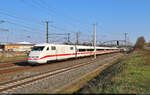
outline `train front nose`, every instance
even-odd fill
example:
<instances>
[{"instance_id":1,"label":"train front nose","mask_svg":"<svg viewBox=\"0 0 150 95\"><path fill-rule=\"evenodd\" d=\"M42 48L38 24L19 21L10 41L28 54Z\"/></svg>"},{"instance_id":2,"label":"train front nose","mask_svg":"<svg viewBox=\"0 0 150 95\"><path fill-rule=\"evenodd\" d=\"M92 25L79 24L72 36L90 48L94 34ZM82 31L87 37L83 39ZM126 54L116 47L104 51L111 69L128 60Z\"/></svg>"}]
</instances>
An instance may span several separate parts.
<instances>
[{"instance_id":1,"label":"train front nose","mask_svg":"<svg viewBox=\"0 0 150 95\"><path fill-rule=\"evenodd\" d=\"M30 52L28 56L28 63L34 64L35 63L44 63L44 60L40 58L44 51L45 46L34 46Z\"/></svg>"},{"instance_id":2,"label":"train front nose","mask_svg":"<svg viewBox=\"0 0 150 95\"><path fill-rule=\"evenodd\" d=\"M40 60L34 59L28 59L27 63L28 62L30 64L42 64L46 63L46 61L42 59L41 60L39 59Z\"/></svg>"},{"instance_id":3,"label":"train front nose","mask_svg":"<svg viewBox=\"0 0 150 95\"><path fill-rule=\"evenodd\" d=\"M31 51L28 56L27 62L32 64L33 62L33 64L41 62L40 61L40 57L41 51Z\"/></svg>"},{"instance_id":4,"label":"train front nose","mask_svg":"<svg viewBox=\"0 0 150 95\"><path fill-rule=\"evenodd\" d=\"M35 56L31 55L33 56L29 55L28 58L27 62L30 64L35 64L46 63L46 60L42 59L38 56Z\"/></svg>"},{"instance_id":5,"label":"train front nose","mask_svg":"<svg viewBox=\"0 0 150 95\"><path fill-rule=\"evenodd\" d=\"M28 58L27 62L30 63L38 63L39 57L40 56L30 56L32 55L28 56Z\"/></svg>"}]
</instances>

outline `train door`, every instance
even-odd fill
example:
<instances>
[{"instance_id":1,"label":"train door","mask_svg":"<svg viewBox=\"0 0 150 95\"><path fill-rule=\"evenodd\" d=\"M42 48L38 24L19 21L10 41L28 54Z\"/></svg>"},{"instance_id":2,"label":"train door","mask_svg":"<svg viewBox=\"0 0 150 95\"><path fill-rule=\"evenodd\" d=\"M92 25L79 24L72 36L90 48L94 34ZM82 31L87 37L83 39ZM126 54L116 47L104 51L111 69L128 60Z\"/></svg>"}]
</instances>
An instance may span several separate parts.
<instances>
[{"instance_id":1,"label":"train door","mask_svg":"<svg viewBox=\"0 0 150 95\"><path fill-rule=\"evenodd\" d=\"M54 60L56 60L56 46L47 46L46 50L45 51L47 61Z\"/></svg>"},{"instance_id":2,"label":"train door","mask_svg":"<svg viewBox=\"0 0 150 95\"><path fill-rule=\"evenodd\" d=\"M78 50L76 44L75 46L75 58L77 58L77 52Z\"/></svg>"},{"instance_id":3,"label":"train door","mask_svg":"<svg viewBox=\"0 0 150 95\"><path fill-rule=\"evenodd\" d=\"M57 56L58 54L57 58L58 60L65 59L66 55L65 57L66 51L66 47L64 46L58 46L57 49Z\"/></svg>"},{"instance_id":4,"label":"train door","mask_svg":"<svg viewBox=\"0 0 150 95\"><path fill-rule=\"evenodd\" d=\"M51 56L52 54L51 60L56 60L57 58L57 47L55 46L50 46L50 50Z\"/></svg>"},{"instance_id":5,"label":"train door","mask_svg":"<svg viewBox=\"0 0 150 95\"><path fill-rule=\"evenodd\" d=\"M74 46L70 46L68 47L68 51L69 55L68 58L71 58L75 57L75 47Z\"/></svg>"}]
</instances>

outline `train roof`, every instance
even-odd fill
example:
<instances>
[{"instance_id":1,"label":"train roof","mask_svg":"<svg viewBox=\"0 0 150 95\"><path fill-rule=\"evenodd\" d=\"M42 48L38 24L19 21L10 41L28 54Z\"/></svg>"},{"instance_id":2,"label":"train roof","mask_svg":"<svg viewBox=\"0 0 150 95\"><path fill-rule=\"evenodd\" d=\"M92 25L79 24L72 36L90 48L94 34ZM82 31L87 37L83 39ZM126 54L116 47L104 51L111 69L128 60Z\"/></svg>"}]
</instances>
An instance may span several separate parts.
<instances>
[{"instance_id":1,"label":"train roof","mask_svg":"<svg viewBox=\"0 0 150 95\"><path fill-rule=\"evenodd\" d=\"M37 44L33 46L47 46L51 45L60 46L76 46L74 45L69 45L63 44L59 44L45 43L39 43L41 44ZM79 48L85 48L83 49L87 48L91 48L91 49L95 47L91 46L86 46L80 45L76 45L78 49ZM95 48L102 49L117 49L117 47L97 47Z\"/></svg>"}]
</instances>

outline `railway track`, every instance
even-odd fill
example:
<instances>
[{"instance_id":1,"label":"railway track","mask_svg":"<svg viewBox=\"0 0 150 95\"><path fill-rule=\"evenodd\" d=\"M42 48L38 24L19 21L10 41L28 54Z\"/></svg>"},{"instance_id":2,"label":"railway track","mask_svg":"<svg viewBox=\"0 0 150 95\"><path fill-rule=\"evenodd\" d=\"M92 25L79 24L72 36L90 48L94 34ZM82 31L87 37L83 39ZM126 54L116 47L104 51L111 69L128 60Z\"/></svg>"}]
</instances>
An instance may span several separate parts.
<instances>
[{"instance_id":1,"label":"railway track","mask_svg":"<svg viewBox=\"0 0 150 95\"><path fill-rule=\"evenodd\" d=\"M69 72L69 71L83 66L91 64L95 62L95 60L92 60L86 63L72 65L71 67L67 67L55 70L51 71L53 70L51 70L37 74L26 77L19 79L3 83L0 83L0 93L6 93L14 89L17 89L18 87L22 87L22 86L31 84L35 82L43 79L49 77L51 77L58 74L65 72ZM112 57L110 58L108 59L111 60L114 58Z\"/></svg>"},{"instance_id":2,"label":"railway track","mask_svg":"<svg viewBox=\"0 0 150 95\"><path fill-rule=\"evenodd\" d=\"M50 71L52 70L42 73L32 76L31 76L24 78L12 81L4 83L1 83L0 86L0 93L6 93L4 92L10 89L16 88L16 87L31 83L34 81L35 81L48 77L58 74L63 72L68 71L72 69L74 69L85 65L90 64L95 61L91 61L91 62L81 64L75 65L71 67L64 68L53 71Z\"/></svg>"},{"instance_id":3,"label":"railway track","mask_svg":"<svg viewBox=\"0 0 150 95\"><path fill-rule=\"evenodd\" d=\"M0 71L5 70L6 70L19 67L20 66L8 66L10 67L6 67L0 68Z\"/></svg>"},{"instance_id":4,"label":"railway track","mask_svg":"<svg viewBox=\"0 0 150 95\"><path fill-rule=\"evenodd\" d=\"M10 63L0 63L0 68L2 68L14 66L14 64Z\"/></svg>"},{"instance_id":5,"label":"railway track","mask_svg":"<svg viewBox=\"0 0 150 95\"><path fill-rule=\"evenodd\" d=\"M0 74L3 74L15 72L23 70L26 70L32 68L29 66L24 67L16 66L10 66L12 67L8 67L2 68L0 70Z\"/></svg>"},{"instance_id":6,"label":"railway track","mask_svg":"<svg viewBox=\"0 0 150 95\"><path fill-rule=\"evenodd\" d=\"M53 65L53 64L45 64L37 66L34 67L30 65L26 66L22 66L14 65L10 63L6 64L8 63L4 63L4 65L1 65L0 70L0 74L4 74L9 73L20 71L26 70L34 68L38 68L39 66L39 68L48 66ZM54 62L54 64L59 64L60 63L62 62ZM26 62L24 62L24 64L29 64ZM20 64L22 63L21 61Z\"/></svg>"},{"instance_id":7,"label":"railway track","mask_svg":"<svg viewBox=\"0 0 150 95\"><path fill-rule=\"evenodd\" d=\"M10 62L5 63L7 62L4 63L0 63L0 68L8 67L13 66L17 65L15 63L21 62L22 61L23 62L27 60L19 60L17 61L12 62L14 63Z\"/></svg>"},{"instance_id":8,"label":"railway track","mask_svg":"<svg viewBox=\"0 0 150 95\"><path fill-rule=\"evenodd\" d=\"M25 65L27 66L21 66L19 65L21 67L17 67L19 66L17 65L1 68L0 69L0 83L6 82L22 78L27 77L31 75L37 74L41 72L44 72L48 70L52 70L52 71L57 69L61 69L63 67L68 67L73 65L74 64L80 64L84 62L90 61L91 59L91 57L88 57L84 58L80 58L61 61L51 62L54 64L49 63L51 64L47 64L35 66L32 67L32 66ZM99 58L103 59L103 58L111 56L117 54L115 53L111 54L105 54L97 56ZM23 64L22 63L22 62L18 62L18 64ZM24 64L25 64L27 63L23 63Z\"/></svg>"},{"instance_id":9,"label":"railway track","mask_svg":"<svg viewBox=\"0 0 150 95\"><path fill-rule=\"evenodd\" d=\"M21 71L29 69L32 69L34 67L30 65L26 62L21 62L15 61L17 62L9 63L1 63L0 66L0 74L2 75L3 74L10 73L14 72ZM43 64L45 65L40 65L40 67L48 66L52 64ZM13 63L23 64L23 66L17 65ZM55 64L60 63L62 62L54 62ZM107 53L105 54L101 54L104 55L109 55ZM75 60L76 60L76 59L72 59ZM38 67L37 65L36 68ZM99 56L101 56L100 54ZM77 59L77 60L78 60L79 59Z\"/></svg>"}]
</instances>

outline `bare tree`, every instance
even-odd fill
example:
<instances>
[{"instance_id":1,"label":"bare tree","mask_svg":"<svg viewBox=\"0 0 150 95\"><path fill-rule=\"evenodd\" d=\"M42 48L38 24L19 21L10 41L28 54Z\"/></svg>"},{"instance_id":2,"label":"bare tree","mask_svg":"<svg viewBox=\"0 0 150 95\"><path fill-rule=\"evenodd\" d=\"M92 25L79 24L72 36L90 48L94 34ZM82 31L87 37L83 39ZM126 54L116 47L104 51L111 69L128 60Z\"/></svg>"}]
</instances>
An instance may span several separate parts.
<instances>
[{"instance_id":1,"label":"bare tree","mask_svg":"<svg viewBox=\"0 0 150 95\"><path fill-rule=\"evenodd\" d=\"M145 40L143 36L142 36L138 38L134 47L134 49L143 49L143 48L145 44Z\"/></svg>"}]
</instances>

